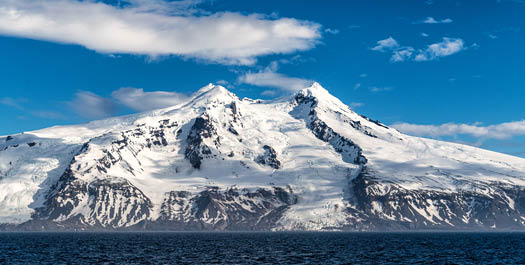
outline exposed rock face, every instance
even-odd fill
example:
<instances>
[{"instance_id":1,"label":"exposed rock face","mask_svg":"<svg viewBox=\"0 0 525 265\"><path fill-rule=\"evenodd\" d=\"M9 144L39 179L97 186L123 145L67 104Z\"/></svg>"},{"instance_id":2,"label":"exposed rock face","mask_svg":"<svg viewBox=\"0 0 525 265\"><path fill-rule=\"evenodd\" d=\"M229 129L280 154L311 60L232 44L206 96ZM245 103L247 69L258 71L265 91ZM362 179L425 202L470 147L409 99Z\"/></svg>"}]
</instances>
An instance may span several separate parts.
<instances>
[{"instance_id":1,"label":"exposed rock face","mask_svg":"<svg viewBox=\"0 0 525 265\"><path fill-rule=\"evenodd\" d=\"M137 223L149 217L152 204L150 200L139 190L123 178L103 179L93 181L89 183L83 180L75 178L74 174L69 169L60 179L53 193L49 194L44 207L37 209L34 218L40 220L52 220L67 223L73 221L89 226L102 227L121 227Z\"/></svg>"},{"instance_id":2,"label":"exposed rock face","mask_svg":"<svg viewBox=\"0 0 525 265\"><path fill-rule=\"evenodd\" d=\"M185 157L189 160L193 167L199 169L201 165L203 158L211 156L212 152L210 147L203 142L205 138L217 137L216 130L210 120L210 118L208 115L204 115L201 117L196 118L193 125L187 138L187 146L185 152ZM219 146L220 144L219 138L215 138L214 142L216 146Z\"/></svg>"},{"instance_id":3,"label":"exposed rock face","mask_svg":"<svg viewBox=\"0 0 525 265\"><path fill-rule=\"evenodd\" d=\"M213 230L268 230L273 228L278 220L286 209L297 202L297 198L290 189L286 190L282 188L276 187L269 189L258 189L254 191L244 190L240 190L234 187L222 192L217 188L209 187L204 191L194 194L184 191L171 191L162 205L161 215L157 221L150 221L142 223L136 226L145 229L158 229Z\"/></svg>"},{"instance_id":4,"label":"exposed rock face","mask_svg":"<svg viewBox=\"0 0 525 265\"><path fill-rule=\"evenodd\" d=\"M256 162L263 165L267 165L275 169L279 169L281 167L281 163L277 158L277 154L275 150L271 147L267 145L264 145L263 148L265 150L264 154L256 158Z\"/></svg>"},{"instance_id":5,"label":"exposed rock face","mask_svg":"<svg viewBox=\"0 0 525 265\"><path fill-rule=\"evenodd\" d=\"M374 172L369 171L365 168L352 182L356 206L353 210L356 215L367 220L361 224L361 228L379 230L437 229L482 229L493 228L520 229L523 225L523 214L525 210L524 198L525 192L524 187L513 187L500 183L493 183L492 185L478 188L487 192L460 191L455 193L427 190L409 190L395 184L380 183L374 176Z\"/></svg>"},{"instance_id":6,"label":"exposed rock face","mask_svg":"<svg viewBox=\"0 0 525 265\"><path fill-rule=\"evenodd\" d=\"M192 95L186 103L170 108L76 126L57 127L5 137L0 142L0 230L90 230L299 230L464 230L525 229L525 160L466 146L407 136L379 122L357 114L318 85L313 85L290 98L271 101L240 99L221 87L208 85Z\"/></svg>"}]
</instances>

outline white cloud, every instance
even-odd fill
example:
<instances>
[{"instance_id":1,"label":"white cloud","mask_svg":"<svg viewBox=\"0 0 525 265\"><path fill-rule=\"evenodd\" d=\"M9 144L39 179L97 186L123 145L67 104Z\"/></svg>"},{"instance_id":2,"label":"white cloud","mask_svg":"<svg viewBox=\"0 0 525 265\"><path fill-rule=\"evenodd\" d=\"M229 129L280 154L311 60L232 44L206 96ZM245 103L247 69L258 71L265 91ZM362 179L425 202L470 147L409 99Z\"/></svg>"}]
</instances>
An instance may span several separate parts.
<instances>
[{"instance_id":1,"label":"white cloud","mask_svg":"<svg viewBox=\"0 0 525 265\"><path fill-rule=\"evenodd\" d=\"M271 69L267 69L255 73L249 72L243 75L238 78L238 82L241 83L264 87L268 87L277 88L283 91L288 92L295 92L311 85L313 81L305 79L287 76L276 72ZM268 92L264 92L268 95Z\"/></svg>"},{"instance_id":2,"label":"white cloud","mask_svg":"<svg viewBox=\"0 0 525 265\"><path fill-rule=\"evenodd\" d=\"M131 0L131 4L118 7L100 2L68 0L0 0L0 34L61 43L76 44L101 53L133 54L153 56L174 55L227 64L253 64L258 56L289 53L313 48L321 37L319 24L291 18L283 18L277 19L257 14L246 15L232 12L223 12L211 14L182 13L180 8L185 8L196 1L179 1L169 2L157 0Z\"/></svg>"},{"instance_id":3,"label":"white cloud","mask_svg":"<svg viewBox=\"0 0 525 265\"><path fill-rule=\"evenodd\" d=\"M441 19L443 20L438 20L432 17L428 17L422 21L414 22L414 24L422 24L420 23L429 24L438 24L442 23L446 24L454 22L453 21L453 20L449 18Z\"/></svg>"},{"instance_id":4,"label":"white cloud","mask_svg":"<svg viewBox=\"0 0 525 265\"><path fill-rule=\"evenodd\" d=\"M150 92L146 92L141 88L134 88L129 87L125 88L120 88L119 90L113 91L111 95L115 99L120 103L134 110L140 111L144 111L156 109L163 108L175 105L185 101L188 97L186 95L174 92L158 91Z\"/></svg>"},{"instance_id":5,"label":"white cloud","mask_svg":"<svg viewBox=\"0 0 525 265\"><path fill-rule=\"evenodd\" d=\"M464 49L464 43L462 39L456 38L450 38L444 37L442 42L437 43L429 45L425 50L419 52L414 59L416 61L427 61L436 59L442 57L449 56L458 52Z\"/></svg>"},{"instance_id":6,"label":"white cloud","mask_svg":"<svg viewBox=\"0 0 525 265\"><path fill-rule=\"evenodd\" d=\"M306 87L310 86L313 82L312 80L294 77L290 77L283 74L277 72L279 65L278 61L274 61L269 64L269 66L262 70L257 72L248 72L238 77L237 82L243 84L248 84L256 86L266 87L277 88L285 92L295 92ZM267 90L262 93L268 96L272 94Z\"/></svg>"},{"instance_id":7,"label":"white cloud","mask_svg":"<svg viewBox=\"0 0 525 265\"><path fill-rule=\"evenodd\" d=\"M366 78L368 75L365 73L361 73L363 74L360 74L361 79L362 78Z\"/></svg>"},{"instance_id":8,"label":"white cloud","mask_svg":"<svg viewBox=\"0 0 525 265\"><path fill-rule=\"evenodd\" d=\"M403 47L399 49L394 51L393 52L393 56L392 54L391 61L394 62L402 62L411 58L414 52L414 49L411 47Z\"/></svg>"},{"instance_id":9,"label":"white cloud","mask_svg":"<svg viewBox=\"0 0 525 265\"><path fill-rule=\"evenodd\" d=\"M340 31L337 29L326 28L324 31L327 33L335 35L339 33Z\"/></svg>"},{"instance_id":10,"label":"white cloud","mask_svg":"<svg viewBox=\"0 0 525 265\"><path fill-rule=\"evenodd\" d=\"M424 32L422 32L421 35L423 37L427 37L430 35Z\"/></svg>"},{"instance_id":11,"label":"white cloud","mask_svg":"<svg viewBox=\"0 0 525 265\"><path fill-rule=\"evenodd\" d=\"M141 88L124 87L112 92L110 97L102 97L91 92L83 91L76 93L73 100L67 102L67 106L73 109L80 116L91 119L95 119L109 117L115 114L119 104L123 105L139 112L163 108L179 104L190 98L187 95L175 92L159 91L146 92ZM53 112L32 112L33 115L48 118L64 118L54 113Z\"/></svg>"},{"instance_id":12,"label":"white cloud","mask_svg":"<svg viewBox=\"0 0 525 265\"><path fill-rule=\"evenodd\" d=\"M390 59L391 62L401 62L411 60L417 61L417 62L434 60L436 59L454 54L465 49L463 40L458 38L452 38L444 37L442 42L432 44L428 45L426 49L419 49L416 51L412 46L401 46L396 40L391 37L377 42L378 45L371 49L375 51L385 52L389 51L393 53Z\"/></svg>"},{"instance_id":13,"label":"white cloud","mask_svg":"<svg viewBox=\"0 0 525 265\"><path fill-rule=\"evenodd\" d=\"M225 80L219 80L215 82L216 84L220 85L225 86L229 84L229 82Z\"/></svg>"},{"instance_id":14,"label":"white cloud","mask_svg":"<svg viewBox=\"0 0 525 265\"><path fill-rule=\"evenodd\" d=\"M414 52L414 48L407 46L400 46L398 42L394 39L394 38L390 37L389 38L378 41L376 46L372 48L372 50L381 52L385 52L390 51L393 53L391 58L391 62L401 62L406 60L410 58Z\"/></svg>"},{"instance_id":15,"label":"white cloud","mask_svg":"<svg viewBox=\"0 0 525 265\"><path fill-rule=\"evenodd\" d=\"M438 137L442 136L446 136L469 135L477 138L490 139L507 139L516 136L525 135L525 120L520 121L508 122L494 125L482 126L478 123L472 124L464 124L448 123L440 125L421 125L405 123L398 123L391 126L402 132L416 136Z\"/></svg>"},{"instance_id":16,"label":"white cloud","mask_svg":"<svg viewBox=\"0 0 525 265\"><path fill-rule=\"evenodd\" d=\"M108 117L114 115L116 111L116 107L114 102L110 99L99 96L91 92L82 91L75 94L75 98L71 101L67 102L67 105L75 111L79 115L86 118L103 118Z\"/></svg>"},{"instance_id":17,"label":"white cloud","mask_svg":"<svg viewBox=\"0 0 525 265\"><path fill-rule=\"evenodd\" d=\"M397 41L391 37L389 37L389 38L377 41L377 45L371 49L375 51L379 51L384 52L390 50L396 49L399 45Z\"/></svg>"},{"instance_id":18,"label":"white cloud","mask_svg":"<svg viewBox=\"0 0 525 265\"><path fill-rule=\"evenodd\" d=\"M359 89L361 87L361 83L356 83L353 88L355 90Z\"/></svg>"}]
</instances>

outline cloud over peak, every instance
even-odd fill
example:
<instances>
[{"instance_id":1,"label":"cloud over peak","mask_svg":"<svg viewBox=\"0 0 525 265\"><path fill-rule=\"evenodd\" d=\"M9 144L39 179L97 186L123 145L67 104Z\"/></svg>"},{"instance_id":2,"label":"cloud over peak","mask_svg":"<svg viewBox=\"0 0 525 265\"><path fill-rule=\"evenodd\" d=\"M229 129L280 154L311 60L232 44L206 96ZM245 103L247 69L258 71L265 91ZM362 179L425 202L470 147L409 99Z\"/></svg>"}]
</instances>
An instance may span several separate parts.
<instances>
[{"instance_id":1,"label":"cloud over peak","mask_svg":"<svg viewBox=\"0 0 525 265\"><path fill-rule=\"evenodd\" d=\"M204 60L217 63L246 65L253 64L258 56L289 53L313 48L321 36L319 24L291 18L271 18L258 14L245 15L240 13L224 12L209 14L180 14L181 3L192 3L196 1L182 1L168 2L159 0L147 1L137 0L129 1L129 5L115 6L99 2L67 0L0 0L0 34L61 43L76 44L101 53L135 54L153 56L173 55ZM174 9L175 2L179 4L178 9Z\"/></svg>"},{"instance_id":2,"label":"cloud over peak","mask_svg":"<svg viewBox=\"0 0 525 265\"><path fill-rule=\"evenodd\" d=\"M122 104L134 110L141 111L145 111L155 109L163 108L176 105L183 102L188 99L188 96L180 93L172 92L160 91L146 92L141 88L136 88L126 87L112 92L112 97Z\"/></svg>"},{"instance_id":3,"label":"cloud over peak","mask_svg":"<svg viewBox=\"0 0 525 265\"><path fill-rule=\"evenodd\" d=\"M277 72L280 63L273 61L269 66L264 69L257 72L248 72L238 77L237 83L246 84L263 87L276 88L282 91L287 92L295 92L306 87L310 86L313 82L312 80L294 77L290 77L283 74ZM276 94L271 90L267 90L263 92L263 95L269 96Z\"/></svg>"}]
</instances>

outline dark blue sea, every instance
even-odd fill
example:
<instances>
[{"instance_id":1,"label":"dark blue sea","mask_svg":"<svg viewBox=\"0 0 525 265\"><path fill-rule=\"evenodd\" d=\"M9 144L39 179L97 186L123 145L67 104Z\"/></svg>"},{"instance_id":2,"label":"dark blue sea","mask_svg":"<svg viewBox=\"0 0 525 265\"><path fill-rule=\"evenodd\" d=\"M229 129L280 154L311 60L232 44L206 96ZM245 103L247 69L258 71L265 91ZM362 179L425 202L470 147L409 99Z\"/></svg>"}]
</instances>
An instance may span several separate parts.
<instances>
[{"instance_id":1,"label":"dark blue sea","mask_svg":"<svg viewBox=\"0 0 525 265\"><path fill-rule=\"evenodd\" d=\"M418 263L447 264L525 264L525 233L0 233L0 264L414 264Z\"/></svg>"}]
</instances>

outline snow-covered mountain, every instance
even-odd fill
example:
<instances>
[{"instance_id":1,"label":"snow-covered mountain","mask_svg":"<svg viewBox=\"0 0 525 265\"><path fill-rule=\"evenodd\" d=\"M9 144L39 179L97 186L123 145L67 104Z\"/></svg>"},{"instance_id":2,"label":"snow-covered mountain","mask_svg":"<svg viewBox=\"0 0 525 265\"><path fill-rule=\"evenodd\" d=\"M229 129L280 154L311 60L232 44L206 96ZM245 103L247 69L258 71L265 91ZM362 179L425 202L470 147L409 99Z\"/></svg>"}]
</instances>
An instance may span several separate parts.
<instances>
[{"instance_id":1,"label":"snow-covered mountain","mask_svg":"<svg viewBox=\"0 0 525 265\"><path fill-rule=\"evenodd\" d=\"M5 223L4 228L31 229L94 229L199 230L394 230L417 229L525 229L525 159L458 144L407 136L379 122L357 114L316 83L292 96L271 101L240 99L223 87L210 84L194 93L187 102L168 108L72 126L59 126L0 138L0 223Z\"/></svg>"}]
</instances>

